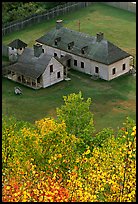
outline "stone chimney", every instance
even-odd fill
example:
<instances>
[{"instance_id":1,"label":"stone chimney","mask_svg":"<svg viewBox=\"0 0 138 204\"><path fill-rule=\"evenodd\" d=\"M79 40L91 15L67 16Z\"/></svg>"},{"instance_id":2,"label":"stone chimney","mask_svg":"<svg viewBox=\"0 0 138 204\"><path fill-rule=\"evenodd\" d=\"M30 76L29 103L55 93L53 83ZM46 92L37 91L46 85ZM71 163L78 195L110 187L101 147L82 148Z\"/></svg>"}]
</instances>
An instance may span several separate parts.
<instances>
[{"instance_id":1,"label":"stone chimney","mask_svg":"<svg viewBox=\"0 0 138 204\"><path fill-rule=\"evenodd\" d=\"M56 23L56 29L60 29L62 26L62 24L63 20L57 20Z\"/></svg>"},{"instance_id":2,"label":"stone chimney","mask_svg":"<svg viewBox=\"0 0 138 204\"><path fill-rule=\"evenodd\" d=\"M97 40L96 38L97 42L101 42L99 41L103 40L104 36L104 33L103 32L99 32L98 34L97 32Z\"/></svg>"},{"instance_id":3,"label":"stone chimney","mask_svg":"<svg viewBox=\"0 0 138 204\"><path fill-rule=\"evenodd\" d=\"M33 45L34 51L34 55L35 57L39 57L43 52L42 45L41 45L37 43L38 44Z\"/></svg>"}]
</instances>

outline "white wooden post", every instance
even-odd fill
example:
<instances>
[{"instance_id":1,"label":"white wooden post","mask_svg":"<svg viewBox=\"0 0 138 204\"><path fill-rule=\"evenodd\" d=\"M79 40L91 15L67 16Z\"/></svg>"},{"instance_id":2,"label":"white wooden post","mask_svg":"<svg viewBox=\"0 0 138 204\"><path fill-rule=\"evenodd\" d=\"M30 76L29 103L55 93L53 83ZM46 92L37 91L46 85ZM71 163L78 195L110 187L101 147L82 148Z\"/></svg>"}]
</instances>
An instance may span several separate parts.
<instances>
[{"instance_id":1,"label":"white wooden post","mask_svg":"<svg viewBox=\"0 0 138 204\"><path fill-rule=\"evenodd\" d=\"M31 81L31 86L33 86L32 83L32 79L30 79Z\"/></svg>"},{"instance_id":2,"label":"white wooden post","mask_svg":"<svg viewBox=\"0 0 138 204\"><path fill-rule=\"evenodd\" d=\"M36 86L37 88L37 79L35 80Z\"/></svg>"}]
</instances>

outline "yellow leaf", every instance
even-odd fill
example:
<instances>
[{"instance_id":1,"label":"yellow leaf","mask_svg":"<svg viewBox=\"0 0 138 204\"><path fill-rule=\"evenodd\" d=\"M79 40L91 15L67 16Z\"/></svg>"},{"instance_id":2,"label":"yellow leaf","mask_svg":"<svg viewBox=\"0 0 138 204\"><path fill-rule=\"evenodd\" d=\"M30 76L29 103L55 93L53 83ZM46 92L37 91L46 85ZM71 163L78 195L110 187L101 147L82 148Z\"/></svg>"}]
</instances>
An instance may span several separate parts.
<instances>
[{"instance_id":1,"label":"yellow leaf","mask_svg":"<svg viewBox=\"0 0 138 204\"><path fill-rule=\"evenodd\" d=\"M98 197L95 195L92 197L95 199Z\"/></svg>"},{"instance_id":2,"label":"yellow leaf","mask_svg":"<svg viewBox=\"0 0 138 204\"><path fill-rule=\"evenodd\" d=\"M132 152L133 151L128 151L128 154L131 154Z\"/></svg>"},{"instance_id":3,"label":"yellow leaf","mask_svg":"<svg viewBox=\"0 0 138 204\"><path fill-rule=\"evenodd\" d=\"M6 190L8 190L12 187L9 186L7 186Z\"/></svg>"},{"instance_id":4,"label":"yellow leaf","mask_svg":"<svg viewBox=\"0 0 138 204\"><path fill-rule=\"evenodd\" d=\"M76 162L78 163L80 161L77 157Z\"/></svg>"},{"instance_id":5,"label":"yellow leaf","mask_svg":"<svg viewBox=\"0 0 138 204\"><path fill-rule=\"evenodd\" d=\"M85 153L87 155L88 153L89 155L91 151L88 149Z\"/></svg>"},{"instance_id":6,"label":"yellow leaf","mask_svg":"<svg viewBox=\"0 0 138 204\"><path fill-rule=\"evenodd\" d=\"M62 155L60 154L57 156L60 158L62 158Z\"/></svg>"},{"instance_id":7,"label":"yellow leaf","mask_svg":"<svg viewBox=\"0 0 138 204\"><path fill-rule=\"evenodd\" d=\"M29 192L28 194L27 192L27 196L30 197L31 197Z\"/></svg>"},{"instance_id":8,"label":"yellow leaf","mask_svg":"<svg viewBox=\"0 0 138 204\"><path fill-rule=\"evenodd\" d=\"M40 196L39 198L39 202L42 202L43 200L43 196Z\"/></svg>"},{"instance_id":9,"label":"yellow leaf","mask_svg":"<svg viewBox=\"0 0 138 204\"><path fill-rule=\"evenodd\" d=\"M56 177L56 173L54 173L53 176Z\"/></svg>"},{"instance_id":10,"label":"yellow leaf","mask_svg":"<svg viewBox=\"0 0 138 204\"><path fill-rule=\"evenodd\" d=\"M132 196L129 192L128 197L132 197Z\"/></svg>"},{"instance_id":11,"label":"yellow leaf","mask_svg":"<svg viewBox=\"0 0 138 204\"><path fill-rule=\"evenodd\" d=\"M132 142L129 141L129 146L131 146Z\"/></svg>"},{"instance_id":12,"label":"yellow leaf","mask_svg":"<svg viewBox=\"0 0 138 204\"><path fill-rule=\"evenodd\" d=\"M47 161L50 163L51 163L51 160Z\"/></svg>"},{"instance_id":13,"label":"yellow leaf","mask_svg":"<svg viewBox=\"0 0 138 204\"><path fill-rule=\"evenodd\" d=\"M136 126L134 126L133 129L134 132L136 130Z\"/></svg>"},{"instance_id":14,"label":"yellow leaf","mask_svg":"<svg viewBox=\"0 0 138 204\"><path fill-rule=\"evenodd\" d=\"M28 200L23 198L22 202L28 202L26 201Z\"/></svg>"}]
</instances>

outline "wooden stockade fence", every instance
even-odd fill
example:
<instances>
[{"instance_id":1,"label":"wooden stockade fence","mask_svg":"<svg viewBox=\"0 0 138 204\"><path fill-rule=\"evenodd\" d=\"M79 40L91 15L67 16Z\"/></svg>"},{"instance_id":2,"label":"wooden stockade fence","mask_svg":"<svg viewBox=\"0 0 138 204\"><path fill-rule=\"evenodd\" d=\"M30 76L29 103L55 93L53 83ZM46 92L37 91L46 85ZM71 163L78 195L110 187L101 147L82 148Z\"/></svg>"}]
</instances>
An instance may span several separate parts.
<instances>
[{"instance_id":1,"label":"wooden stockade fence","mask_svg":"<svg viewBox=\"0 0 138 204\"><path fill-rule=\"evenodd\" d=\"M42 22L44 20L50 20L60 15L64 15L66 13L88 6L94 2L69 2L62 5L58 5L60 6L54 7L54 8L42 13L43 14L34 14L22 20L15 21L7 24L3 25L2 32L2 36L13 32L16 31L26 28L28 26Z\"/></svg>"},{"instance_id":2,"label":"wooden stockade fence","mask_svg":"<svg viewBox=\"0 0 138 204\"><path fill-rule=\"evenodd\" d=\"M7 57L9 56L9 50L8 46L2 44L2 56Z\"/></svg>"},{"instance_id":3,"label":"wooden stockade fence","mask_svg":"<svg viewBox=\"0 0 138 204\"><path fill-rule=\"evenodd\" d=\"M132 12L136 13L136 6L135 2L102 2L105 3L114 7L115 7L126 10Z\"/></svg>"}]
</instances>

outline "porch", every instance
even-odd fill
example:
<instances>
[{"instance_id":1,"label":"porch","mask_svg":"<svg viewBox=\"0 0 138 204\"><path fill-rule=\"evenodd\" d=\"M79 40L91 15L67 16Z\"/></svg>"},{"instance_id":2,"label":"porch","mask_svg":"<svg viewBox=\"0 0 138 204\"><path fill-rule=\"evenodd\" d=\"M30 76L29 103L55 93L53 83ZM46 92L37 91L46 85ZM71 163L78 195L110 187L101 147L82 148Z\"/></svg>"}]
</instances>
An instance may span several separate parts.
<instances>
[{"instance_id":1,"label":"porch","mask_svg":"<svg viewBox=\"0 0 138 204\"><path fill-rule=\"evenodd\" d=\"M43 88L42 87L42 82L40 77L36 79L34 79L30 77L21 75L22 74L18 74L12 71L9 71L8 74L7 74L3 76L13 81L21 84L26 86L30 88L37 89Z\"/></svg>"}]
</instances>

